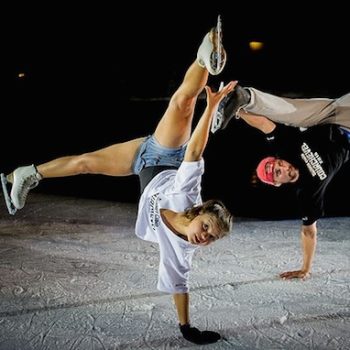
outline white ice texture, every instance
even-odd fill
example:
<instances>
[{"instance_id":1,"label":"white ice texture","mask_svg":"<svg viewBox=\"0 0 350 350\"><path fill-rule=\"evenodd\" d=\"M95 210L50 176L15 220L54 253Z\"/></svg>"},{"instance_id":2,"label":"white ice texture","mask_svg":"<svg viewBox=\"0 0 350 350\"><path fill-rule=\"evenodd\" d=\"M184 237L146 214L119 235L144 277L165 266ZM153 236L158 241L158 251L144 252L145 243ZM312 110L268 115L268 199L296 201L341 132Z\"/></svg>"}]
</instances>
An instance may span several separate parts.
<instances>
[{"instance_id":1,"label":"white ice texture","mask_svg":"<svg viewBox=\"0 0 350 350\"><path fill-rule=\"evenodd\" d=\"M307 280L282 280L277 276L281 272L301 267L300 220L266 221L237 218L232 235L199 250L194 256L191 277L191 322L196 327L220 332L224 338L214 345L198 346L183 340L177 325L177 318L171 296L156 290L159 255L158 246L138 239L133 232L137 205L105 201L52 196L32 193L26 206L13 217L8 214L3 202L0 207L0 350L12 350L169 349L335 349L350 349L350 217L326 218L318 221L319 235L312 277Z\"/></svg>"}]
</instances>

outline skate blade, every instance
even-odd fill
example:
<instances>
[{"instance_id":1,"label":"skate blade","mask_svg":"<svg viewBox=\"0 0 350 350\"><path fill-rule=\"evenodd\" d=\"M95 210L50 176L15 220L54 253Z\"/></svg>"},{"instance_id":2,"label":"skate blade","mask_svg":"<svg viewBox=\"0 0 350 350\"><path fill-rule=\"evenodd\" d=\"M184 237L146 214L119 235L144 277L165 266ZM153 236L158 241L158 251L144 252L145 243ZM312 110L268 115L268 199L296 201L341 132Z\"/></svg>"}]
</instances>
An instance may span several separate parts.
<instances>
[{"instance_id":1,"label":"skate blade","mask_svg":"<svg viewBox=\"0 0 350 350\"><path fill-rule=\"evenodd\" d=\"M7 184L8 182L5 175L2 172L1 175L1 181L3 193L5 200L5 201L9 214L13 215L16 213L17 209L13 204L11 200L10 196L7 189Z\"/></svg>"},{"instance_id":2,"label":"skate blade","mask_svg":"<svg viewBox=\"0 0 350 350\"><path fill-rule=\"evenodd\" d=\"M216 30L217 39L217 43L219 43L218 48L217 66L217 70L220 70L221 65L222 51L222 41L221 43L222 37L222 26L221 17L219 14L218 16Z\"/></svg>"}]
</instances>

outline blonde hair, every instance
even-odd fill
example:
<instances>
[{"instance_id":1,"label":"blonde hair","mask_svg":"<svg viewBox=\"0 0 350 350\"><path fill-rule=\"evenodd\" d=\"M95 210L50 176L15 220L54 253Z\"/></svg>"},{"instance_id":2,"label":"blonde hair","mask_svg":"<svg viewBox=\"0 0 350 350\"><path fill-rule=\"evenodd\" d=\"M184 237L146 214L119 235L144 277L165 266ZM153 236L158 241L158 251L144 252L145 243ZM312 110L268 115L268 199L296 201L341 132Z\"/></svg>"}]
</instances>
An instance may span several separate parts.
<instances>
[{"instance_id":1,"label":"blonde hair","mask_svg":"<svg viewBox=\"0 0 350 350\"><path fill-rule=\"evenodd\" d=\"M194 206L185 210L185 217L192 220L199 215L206 214L210 215L214 217L219 227L221 232L220 237L221 238L227 235L231 232L233 223L233 216L225 206L222 201L214 199L207 201L200 205Z\"/></svg>"}]
</instances>

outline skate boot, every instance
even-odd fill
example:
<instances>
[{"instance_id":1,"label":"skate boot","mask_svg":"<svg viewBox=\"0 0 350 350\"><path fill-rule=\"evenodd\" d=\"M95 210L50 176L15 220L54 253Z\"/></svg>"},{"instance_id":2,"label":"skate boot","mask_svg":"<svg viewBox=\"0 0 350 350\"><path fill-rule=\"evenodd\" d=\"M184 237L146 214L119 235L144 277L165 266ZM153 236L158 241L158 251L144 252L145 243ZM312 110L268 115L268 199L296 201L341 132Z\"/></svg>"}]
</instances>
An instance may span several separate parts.
<instances>
[{"instance_id":1,"label":"skate boot","mask_svg":"<svg viewBox=\"0 0 350 350\"><path fill-rule=\"evenodd\" d=\"M242 87L238 85L236 85L233 91L230 92L220 103L217 111L213 119L211 127L211 132L214 133L218 130L225 129L229 122L234 116L238 118L238 112L243 108L249 104L250 100L250 94L249 90Z\"/></svg>"},{"instance_id":2,"label":"skate boot","mask_svg":"<svg viewBox=\"0 0 350 350\"><path fill-rule=\"evenodd\" d=\"M37 186L42 177L38 172L34 165L19 167L6 177L6 183L12 183L12 185L10 197L10 201L13 207L18 210L23 208L28 194L30 190ZM3 191L4 187L3 175L2 179ZM10 215L11 213L9 209Z\"/></svg>"},{"instance_id":3,"label":"skate boot","mask_svg":"<svg viewBox=\"0 0 350 350\"><path fill-rule=\"evenodd\" d=\"M218 15L217 27L212 28L210 32L206 34L198 50L197 55L197 61L200 66L207 69L211 75L218 75L223 69L226 63L226 52L223 47L222 42L222 30L221 19Z\"/></svg>"}]
</instances>

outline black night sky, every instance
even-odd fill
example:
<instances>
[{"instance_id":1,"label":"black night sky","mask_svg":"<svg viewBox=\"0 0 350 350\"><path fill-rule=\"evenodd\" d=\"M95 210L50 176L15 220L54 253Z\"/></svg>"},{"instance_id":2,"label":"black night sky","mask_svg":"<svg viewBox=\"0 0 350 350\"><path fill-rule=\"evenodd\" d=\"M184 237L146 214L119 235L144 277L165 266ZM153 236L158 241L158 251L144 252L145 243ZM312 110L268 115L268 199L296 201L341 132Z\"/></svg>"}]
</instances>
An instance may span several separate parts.
<instances>
[{"instance_id":1,"label":"black night sky","mask_svg":"<svg viewBox=\"0 0 350 350\"><path fill-rule=\"evenodd\" d=\"M133 3L123 10L114 5L82 5L78 8L66 5L36 8L19 6L7 11L6 34L1 50L6 62L1 65L3 100L2 109L1 172L8 172L21 165L36 164L64 155L82 153L151 133L167 104L167 99L181 81L186 68L195 58L198 46L204 35L216 22L216 17L220 13L223 21L224 43L228 56L227 65L220 77L211 77L209 84L216 88L221 80L238 79L243 86L253 86L271 93L300 97L337 97L349 91L349 35L348 20L342 18L347 12L341 7L309 9L294 2L269 9L265 4L255 5L251 3L238 7L234 1L230 5L209 7L199 3L191 11L179 3L164 3L163 7ZM266 150L262 135L238 121L223 132L212 137L206 151L206 172L203 184L203 197L221 197L237 216L280 218L296 216L296 206L290 189L273 189L263 185L252 187L250 180L254 167ZM125 178L111 178L99 176L77 176L79 177L43 181L36 190L67 195L109 199L115 201L137 201L139 187L137 177ZM327 215L350 215L350 208L342 204L350 195L349 184L350 168L347 164L329 188L327 198ZM252 52L247 44L253 40L265 42L262 51ZM197 116L205 105L200 100Z\"/></svg>"}]
</instances>

